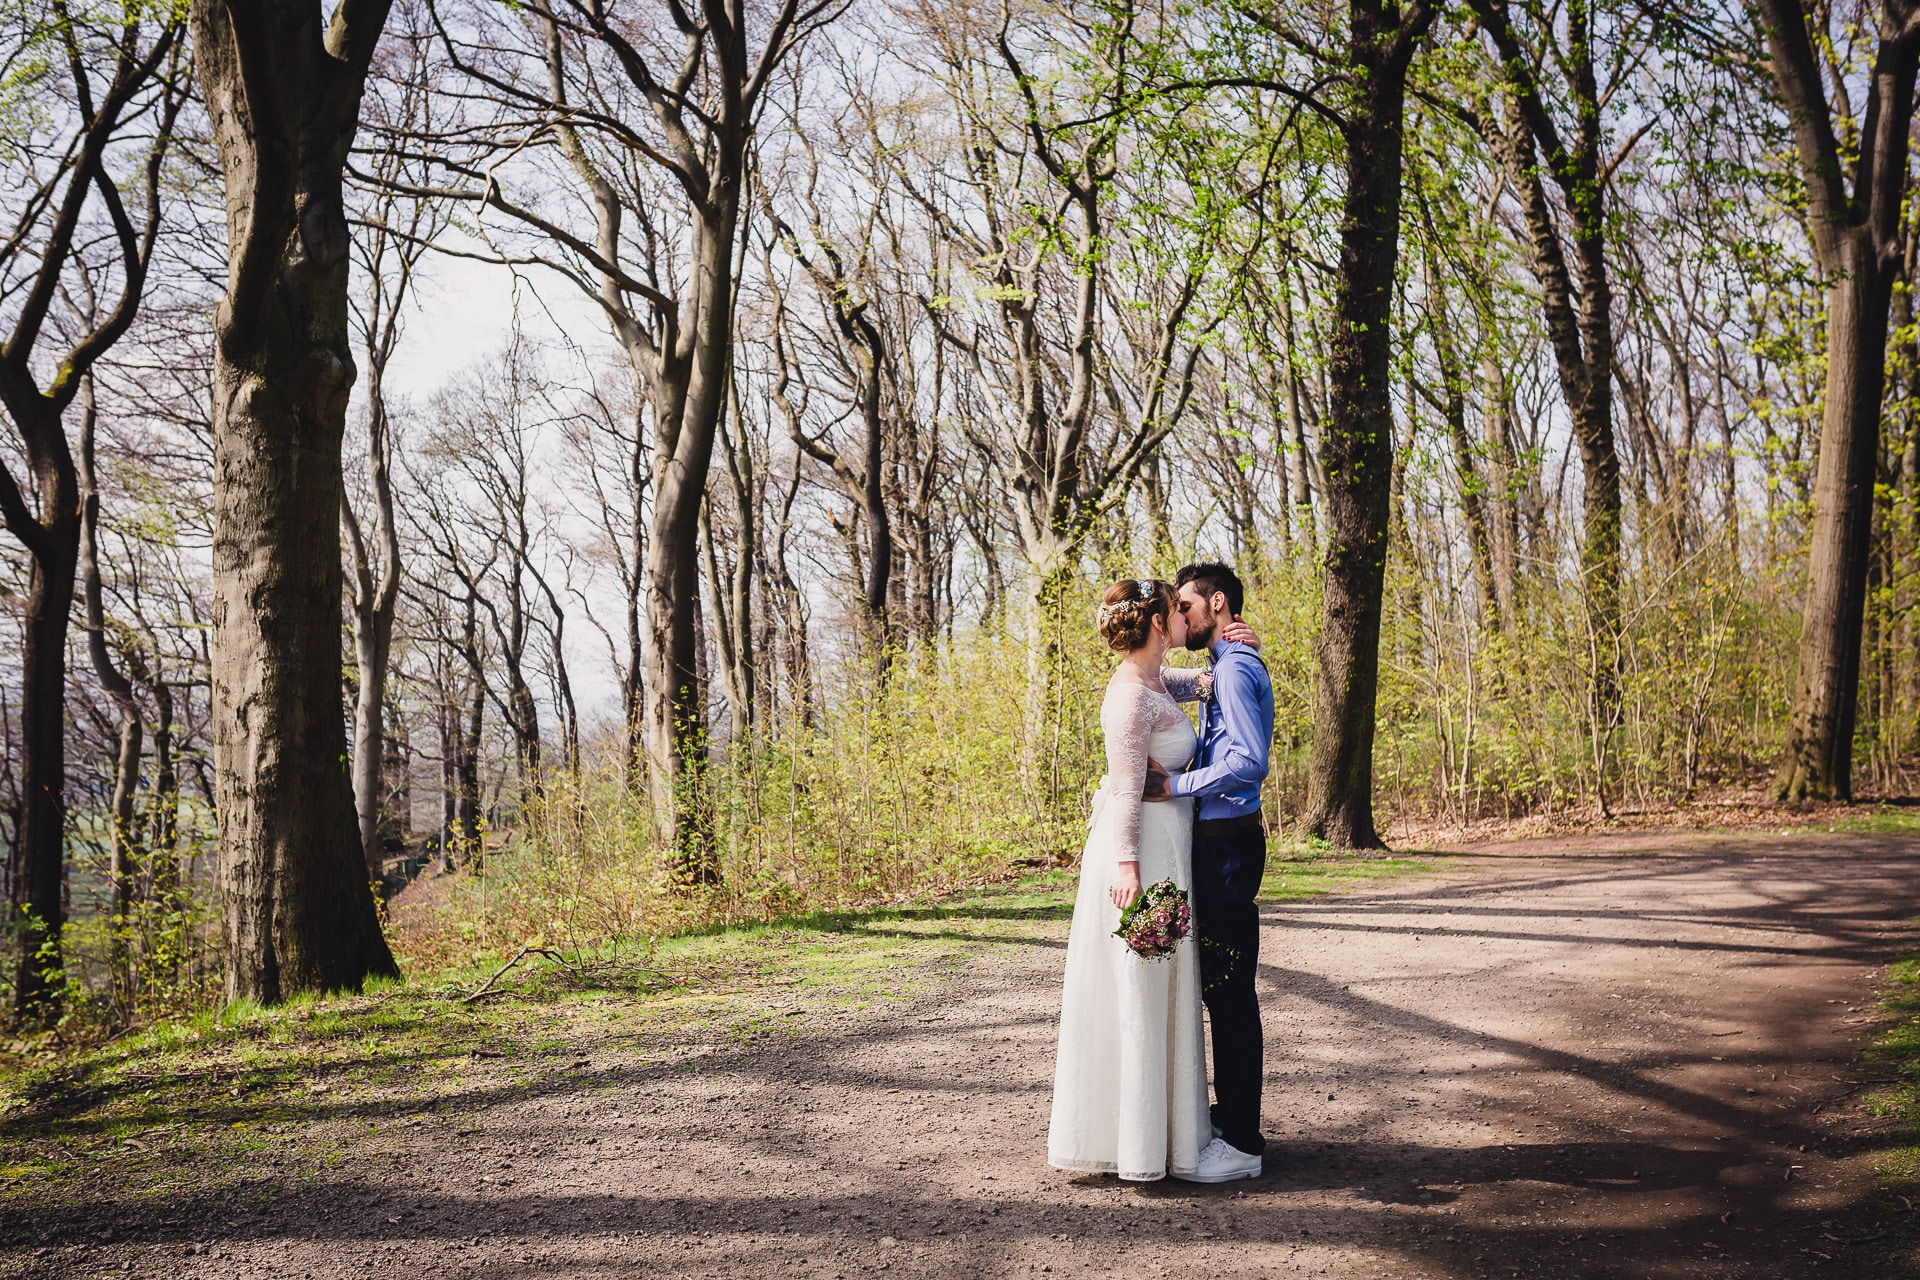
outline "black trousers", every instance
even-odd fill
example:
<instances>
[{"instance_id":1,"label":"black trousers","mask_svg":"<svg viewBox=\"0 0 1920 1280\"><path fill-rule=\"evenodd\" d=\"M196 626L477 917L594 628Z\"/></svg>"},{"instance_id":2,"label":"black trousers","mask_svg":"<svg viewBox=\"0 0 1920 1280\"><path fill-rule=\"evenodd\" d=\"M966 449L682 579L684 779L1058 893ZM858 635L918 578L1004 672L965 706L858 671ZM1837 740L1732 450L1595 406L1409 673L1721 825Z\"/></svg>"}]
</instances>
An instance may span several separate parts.
<instances>
[{"instance_id":1,"label":"black trousers","mask_svg":"<svg viewBox=\"0 0 1920 1280\"><path fill-rule=\"evenodd\" d=\"M1203 995L1210 1022L1215 1103L1211 1118L1227 1143L1248 1154L1262 1154L1266 1143L1259 1130L1263 1073L1263 1035L1255 983L1258 960L1259 922L1255 901L1264 873L1266 857L1265 831L1257 825L1211 836L1196 829L1192 859L1195 917Z\"/></svg>"}]
</instances>

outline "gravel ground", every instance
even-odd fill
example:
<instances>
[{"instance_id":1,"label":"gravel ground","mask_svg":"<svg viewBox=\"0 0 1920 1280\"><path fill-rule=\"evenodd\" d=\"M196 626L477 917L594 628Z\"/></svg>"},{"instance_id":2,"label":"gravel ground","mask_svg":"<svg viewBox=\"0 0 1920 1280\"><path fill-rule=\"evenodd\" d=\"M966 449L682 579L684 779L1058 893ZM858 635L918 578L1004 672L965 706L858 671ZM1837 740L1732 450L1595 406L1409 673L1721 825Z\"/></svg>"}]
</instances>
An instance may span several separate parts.
<instances>
[{"instance_id":1,"label":"gravel ground","mask_svg":"<svg viewBox=\"0 0 1920 1280\"><path fill-rule=\"evenodd\" d=\"M1064 1175L1043 1166L1063 925L1034 941L994 946L928 995L842 1016L796 1007L788 1029L751 1045L598 1039L546 1089L517 1087L513 1060L485 1061L454 1106L327 1138L341 1153L321 1177L283 1177L317 1138L300 1128L277 1135L232 1189L173 1203L164 1218L116 1198L109 1178L34 1247L0 1253L15 1274L181 1277L490 1276L915 1276L1752 1277L1901 1275L1907 1230L1874 1194L1872 1122L1854 1100L1865 1079L1853 1056L1877 1018L1874 991L1889 958L1918 949L1920 842L1893 837L1683 835L1569 839L1479 848L1466 863L1335 897L1266 908L1262 976L1268 1046L1268 1172L1259 1180L1209 1188Z\"/></svg>"}]
</instances>

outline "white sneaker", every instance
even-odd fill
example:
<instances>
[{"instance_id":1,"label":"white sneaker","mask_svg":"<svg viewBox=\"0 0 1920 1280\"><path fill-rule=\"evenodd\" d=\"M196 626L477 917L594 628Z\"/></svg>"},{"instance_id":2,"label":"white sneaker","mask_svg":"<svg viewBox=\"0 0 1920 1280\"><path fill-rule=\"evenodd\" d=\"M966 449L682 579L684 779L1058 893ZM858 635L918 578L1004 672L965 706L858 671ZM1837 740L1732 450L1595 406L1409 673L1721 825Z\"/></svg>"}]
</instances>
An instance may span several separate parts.
<instances>
[{"instance_id":1,"label":"white sneaker","mask_svg":"<svg viewBox=\"0 0 1920 1280\"><path fill-rule=\"evenodd\" d=\"M1186 1181L1198 1183L1217 1183L1257 1177L1262 1171L1263 1161L1261 1156L1244 1153L1233 1147L1222 1139L1215 1137L1199 1155L1197 1168L1191 1173L1173 1172L1171 1176Z\"/></svg>"}]
</instances>

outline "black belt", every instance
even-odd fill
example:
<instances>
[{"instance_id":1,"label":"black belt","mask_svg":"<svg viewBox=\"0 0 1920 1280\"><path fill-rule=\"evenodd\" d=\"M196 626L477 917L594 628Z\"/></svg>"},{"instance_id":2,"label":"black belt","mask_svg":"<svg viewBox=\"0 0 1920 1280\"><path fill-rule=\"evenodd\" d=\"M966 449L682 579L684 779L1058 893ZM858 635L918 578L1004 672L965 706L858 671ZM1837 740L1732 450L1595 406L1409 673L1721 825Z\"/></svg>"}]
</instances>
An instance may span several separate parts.
<instances>
[{"instance_id":1,"label":"black belt","mask_svg":"<svg viewBox=\"0 0 1920 1280\"><path fill-rule=\"evenodd\" d=\"M1262 815L1258 811L1234 817L1214 819L1198 819L1195 824L1196 834L1213 837L1264 827Z\"/></svg>"}]
</instances>

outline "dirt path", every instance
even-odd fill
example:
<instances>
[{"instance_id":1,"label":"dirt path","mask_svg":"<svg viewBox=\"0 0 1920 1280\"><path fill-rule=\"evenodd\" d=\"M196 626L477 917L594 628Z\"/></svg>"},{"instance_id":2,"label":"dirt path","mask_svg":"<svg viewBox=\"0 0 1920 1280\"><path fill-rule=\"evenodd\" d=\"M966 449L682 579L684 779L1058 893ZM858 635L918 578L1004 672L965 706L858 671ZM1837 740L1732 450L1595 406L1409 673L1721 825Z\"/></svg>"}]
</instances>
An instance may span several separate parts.
<instances>
[{"instance_id":1,"label":"dirt path","mask_svg":"<svg viewBox=\"0 0 1920 1280\"><path fill-rule=\"evenodd\" d=\"M1920 947L1920 842L1799 834L1789 838L1654 836L1481 849L1467 865L1338 897L1265 909L1262 986L1268 1013L1267 1176L1217 1189L1063 1175L1042 1167L1063 927L1037 942L996 948L938 994L744 1046L683 1046L678 1062L610 1041L556 1087L530 1097L504 1088L515 1068L504 1061L450 1113L426 1114L346 1149L334 1175L250 1214L225 1202L175 1206L194 1243L41 1248L25 1265L45 1274L192 1276L853 1276L1592 1277L1895 1275L1889 1239L1847 1244L1888 1227L1875 1213L1853 1061L1886 960Z\"/></svg>"}]
</instances>

